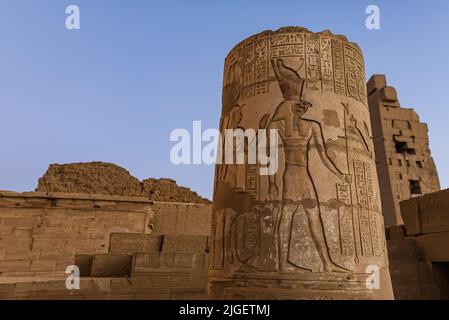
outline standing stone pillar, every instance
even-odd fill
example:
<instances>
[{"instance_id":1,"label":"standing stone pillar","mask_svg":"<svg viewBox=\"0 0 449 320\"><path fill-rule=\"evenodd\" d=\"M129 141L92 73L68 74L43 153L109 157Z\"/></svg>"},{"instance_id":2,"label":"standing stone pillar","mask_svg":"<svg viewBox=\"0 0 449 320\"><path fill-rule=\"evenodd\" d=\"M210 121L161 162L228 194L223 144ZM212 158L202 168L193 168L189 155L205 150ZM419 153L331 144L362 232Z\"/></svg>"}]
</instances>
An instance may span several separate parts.
<instances>
[{"instance_id":1,"label":"standing stone pillar","mask_svg":"<svg viewBox=\"0 0 449 320\"><path fill-rule=\"evenodd\" d=\"M212 255L209 276L209 291L211 299L392 299L392 294L372 136L365 83L365 69L362 54L358 46L345 38L328 32L313 33L304 28L289 27L274 31L266 31L248 38L232 49L225 61L222 112L220 127L223 137L227 129L256 130L256 135L247 135L247 145L242 149L248 154L250 141L262 141L262 135L269 136L270 130L276 130L278 138L277 170L275 174L263 175L261 170L265 167L260 157L254 162L245 157L245 164L225 163L216 165L212 238ZM221 149L224 160L226 142ZM268 139L272 145L275 139Z\"/></svg>"}]
</instances>

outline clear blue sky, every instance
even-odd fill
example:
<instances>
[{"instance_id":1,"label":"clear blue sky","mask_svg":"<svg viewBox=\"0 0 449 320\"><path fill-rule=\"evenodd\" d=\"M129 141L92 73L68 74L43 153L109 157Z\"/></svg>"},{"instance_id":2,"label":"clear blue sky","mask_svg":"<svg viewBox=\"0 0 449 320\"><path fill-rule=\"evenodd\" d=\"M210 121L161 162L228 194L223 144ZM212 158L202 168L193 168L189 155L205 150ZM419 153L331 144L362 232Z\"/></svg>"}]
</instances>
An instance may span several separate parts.
<instances>
[{"instance_id":1,"label":"clear blue sky","mask_svg":"<svg viewBox=\"0 0 449 320\"><path fill-rule=\"evenodd\" d=\"M368 77L374 73L386 73L389 83L397 88L402 106L414 108L430 129L430 146L439 171L442 187L449 187L448 152L449 105L447 96L449 92L449 1L377 1L298 1L233 0L219 1L69 0L0 0L0 190L32 191L50 163L81 162L99 160L119 164L141 179L148 177L169 177L207 197L212 196L213 166L173 166L168 158L172 145L168 135L175 128L191 128L193 120L201 120L205 128L217 127L221 108L221 86L223 62L227 53L237 42L257 32L292 25L304 26L313 31L328 29L341 34L358 43L364 52ZM68 31L65 27L65 7L71 4L79 5L81 12L81 31ZM365 7L370 4L379 5L381 12L381 31L365 29Z\"/></svg>"}]
</instances>

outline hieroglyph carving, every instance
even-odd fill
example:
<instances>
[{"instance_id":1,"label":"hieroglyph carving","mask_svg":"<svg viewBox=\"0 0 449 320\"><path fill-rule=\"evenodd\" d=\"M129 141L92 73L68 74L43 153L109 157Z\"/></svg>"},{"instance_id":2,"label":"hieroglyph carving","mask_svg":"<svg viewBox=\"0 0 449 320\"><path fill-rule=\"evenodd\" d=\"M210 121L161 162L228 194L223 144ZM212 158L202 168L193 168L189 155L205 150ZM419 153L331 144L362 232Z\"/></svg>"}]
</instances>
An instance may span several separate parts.
<instances>
[{"instance_id":1,"label":"hieroglyph carving","mask_svg":"<svg viewBox=\"0 0 449 320\"><path fill-rule=\"evenodd\" d=\"M239 279L256 277L251 286L287 276L297 280L300 287L305 275L330 275L332 281L346 274L363 275L368 265L377 265L384 271L387 263L379 194L374 160L372 135L367 107L363 58L358 47L341 36L336 36L328 32L312 33L302 28L284 28L274 32L268 31L249 38L237 45L227 57L225 67L221 129L234 128L277 130L279 143L278 171L265 177L259 174L260 163L225 165L217 165L214 196L213 247L210 279L212 296L235 297L232 292L239 292L239 297L246 296L238 289L241 284L228 280L238 275ZM225 278L229 291L225 296L223 284ZM270 291L269 297L277 294ZM249 296L260 297L255 293Z\"/></svg>"}]
</instances>

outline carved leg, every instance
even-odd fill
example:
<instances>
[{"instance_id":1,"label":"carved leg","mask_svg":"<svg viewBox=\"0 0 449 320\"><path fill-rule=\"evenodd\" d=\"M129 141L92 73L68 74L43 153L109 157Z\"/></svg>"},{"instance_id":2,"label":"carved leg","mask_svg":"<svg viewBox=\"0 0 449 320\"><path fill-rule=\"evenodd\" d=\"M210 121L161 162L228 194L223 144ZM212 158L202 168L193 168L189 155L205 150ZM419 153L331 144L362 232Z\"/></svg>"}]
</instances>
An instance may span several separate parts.
<instances>
[{"instance_id":1,"label":"carved leg","mask_svg":"<svg viewBox=\"0 0 449 320\"><path fill-rule=\"evenodd\" d=\"M314 208L304 208L306 213L309 225L311 235L313 239L323 264L324 270L327 272L345 272L346 270L337 266L332 262L330 257L328 248L325 237L323 225L320 215L320 211L318 205Z\"/></svg>"},{"instance_id":2,"label":"carved leg","mask_svg":"<svg viewBox=\"0 0 449 320\"><path fill-rule=\"evenodd\" d=\"M288 260L290 240L291 235L292 223L293 216L297 209L297 205L291 204L283 204L280 215L278 234L278 240L279 250L278 248L279 256L279 270L284 271L288 271L289 269L288 267L290 264Z\"/></svg>"}]
</instances>

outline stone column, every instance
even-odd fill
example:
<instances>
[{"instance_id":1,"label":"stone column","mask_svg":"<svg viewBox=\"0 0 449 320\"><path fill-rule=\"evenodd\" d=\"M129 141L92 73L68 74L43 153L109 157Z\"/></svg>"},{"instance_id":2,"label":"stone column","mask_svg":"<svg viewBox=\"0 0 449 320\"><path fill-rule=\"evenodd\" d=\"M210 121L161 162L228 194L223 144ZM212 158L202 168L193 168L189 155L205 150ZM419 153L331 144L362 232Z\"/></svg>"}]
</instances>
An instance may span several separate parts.
<instances>
[{"instance_id":1,"label":"stone column","mask_svg":"<svg viewBox=\"0 0 449 320\"><path fill-rule=\"evenodd\" d=\"M328 31L313 33L301 27L288 27L273 31L266 31L248 38L232 49L225 61L222 114L220 124L222 138L230 128L238 136L239 129L246 134L245 146L235 143L233 151L246 153L244 165L225 161L227 138L221 145L223 164L216 164L212 240L212 256L209 277L209 294L212 299L390 299L392 294L372 136L365 83L365 66L360 48L342 36L334 35ZM250 156L252 143L256 141L261 153L266 154L264 137L269 147L278 142L277 157L273 149L269 155L278 161L266 163L260 156L256 161ZM269 165L277 170L266 170Z\"/></svg>"}]
</instances>

